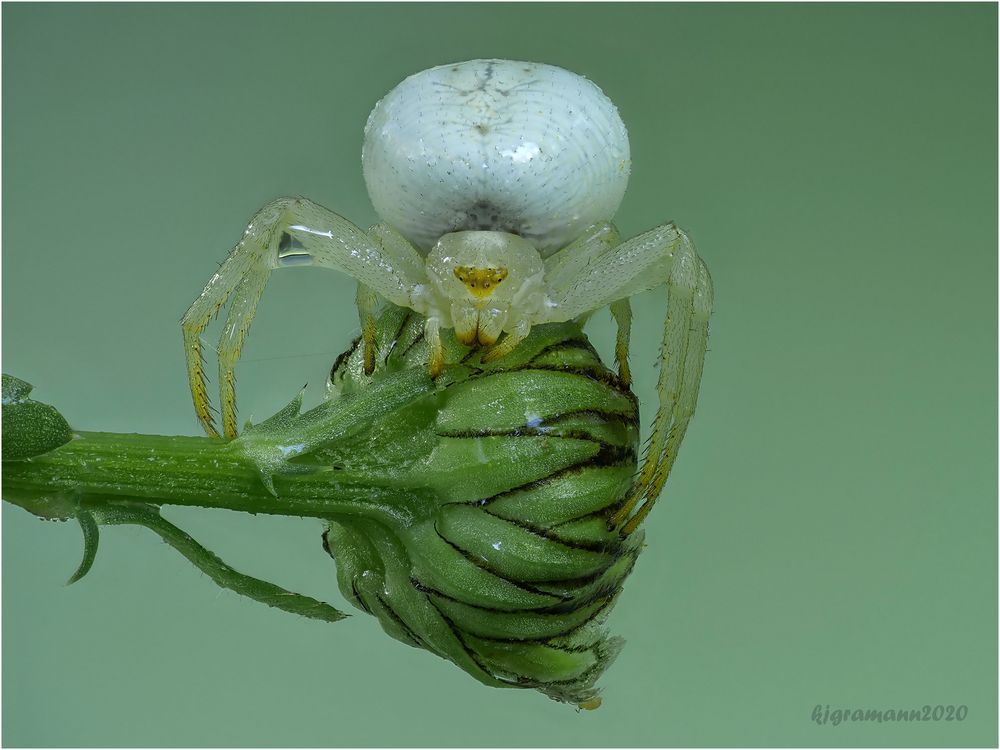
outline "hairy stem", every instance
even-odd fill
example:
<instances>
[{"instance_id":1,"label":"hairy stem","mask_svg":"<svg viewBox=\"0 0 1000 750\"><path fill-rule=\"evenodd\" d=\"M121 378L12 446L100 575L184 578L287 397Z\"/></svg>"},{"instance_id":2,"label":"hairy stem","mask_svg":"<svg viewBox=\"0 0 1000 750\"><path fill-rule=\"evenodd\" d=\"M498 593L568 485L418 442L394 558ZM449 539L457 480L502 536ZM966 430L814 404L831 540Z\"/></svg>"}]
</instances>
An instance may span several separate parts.
<instances>
[{"instance_id":1,"label":"hairy stem","mask_svg":"<svg viewBox=\"0 0 1000 750\"><path fill-rule=\"evenodd\" d=\"M142 502L154 505L175 505L223 508L242 512L312 517L367 516L390 522L405 519L407 512L407 492L398 488L381 487L339 471L324 469L299 474L274 476L275 495L266 488L257 467L228 443L215 438L88 432L77 432L71 441L57 449L28 460L3 462L4 498L42 517L68 517L75 514L77 508L117 502Z\"/></svg>"}]
</instances>

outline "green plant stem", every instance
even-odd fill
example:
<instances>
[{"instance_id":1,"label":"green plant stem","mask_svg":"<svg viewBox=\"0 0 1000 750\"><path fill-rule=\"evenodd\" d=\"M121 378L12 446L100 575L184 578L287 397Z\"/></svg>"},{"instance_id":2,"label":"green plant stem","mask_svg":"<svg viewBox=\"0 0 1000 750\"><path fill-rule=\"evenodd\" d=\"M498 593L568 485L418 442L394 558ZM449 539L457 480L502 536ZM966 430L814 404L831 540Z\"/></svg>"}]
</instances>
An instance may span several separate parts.
<instances>
[{"instance_id":1,"label":"green plant stem","mask_svg":"<svg viewBox=\"0 0 1000 750\"><path fill-rule=\"evenodd\" d=\"M44 517L64 518L74 516L78 508L125 502L222 508L251 513L334 518L339 516L376 518L391 524L409 519L409 492L395 487L381 487L340 471L322 468L305 473L274 476L275 495L267 489L256 466L228 442L214 438L90 432L76 432L72 441L53 451L28 460L3 462L4 499Z\"/></svg>"}]
</instances>

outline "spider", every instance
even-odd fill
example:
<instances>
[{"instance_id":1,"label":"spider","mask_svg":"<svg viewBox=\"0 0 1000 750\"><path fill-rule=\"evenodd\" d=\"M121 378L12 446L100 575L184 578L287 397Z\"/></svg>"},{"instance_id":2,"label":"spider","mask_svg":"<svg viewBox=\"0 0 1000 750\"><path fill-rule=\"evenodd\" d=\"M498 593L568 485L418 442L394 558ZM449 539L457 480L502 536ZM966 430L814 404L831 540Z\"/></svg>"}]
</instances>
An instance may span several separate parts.
<instances>
[{"instance_id":1,"label":"spider","mask_svg":"<svg viewBox=\"0 0 1000 750\"><path fill-rule=\"evenodd\" d=\"M511 352L535 325L581 319L607 305L618 326L615 354L621 380L629 384L630 296L666 285L667 307L657 388L659 404L647 450L633 490L612 519L626 535L639 526L660 493L696 405L706 347L713 292L710 276L687 234L670 222L623 242L610 220L623 199L630 168L628 135L616 108L597 86L581 76L551 65L503 60L474 60L425 70L404 80L377 103L366 124L362 158L367 191L382 222L364 231L332 211L302 197L276 199L258 211L233 250L182 318L188 377L197 415L208 435L218 436L206 389L200 334L228 299L233 299L218 346L222 430L227 439L237 436L234 368L270 272L288 266L317 266L347 273L359 282L356 302L361 322L365 368L370 374L376 362L375 315L380 298L423 315L433 377L445 368L440 331L450 328L463 344L488 348L484 360L496 360Z\"/></svg>"}]
</instances>

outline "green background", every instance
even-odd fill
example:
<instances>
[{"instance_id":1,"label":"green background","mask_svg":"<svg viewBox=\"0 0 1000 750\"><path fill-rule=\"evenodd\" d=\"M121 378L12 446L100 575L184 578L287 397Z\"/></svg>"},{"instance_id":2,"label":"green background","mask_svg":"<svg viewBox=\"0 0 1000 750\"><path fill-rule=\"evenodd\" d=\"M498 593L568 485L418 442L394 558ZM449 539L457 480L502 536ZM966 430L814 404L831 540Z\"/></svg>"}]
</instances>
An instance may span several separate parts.
<instances>
[{"instance_id":1,"label":"green background","mask_svg":"<svg viewBox=\"0 0 1000 750\"><path fill-rule=\"evenodd\" d=\"M673 218L689 230L714 274L717 303L700 407L663 498L647 525L649 543L610 621L629 644L603 680L605 706L582 715L530 691L490 691L444 661L392 641L363 613L335 626L303 620L224 593L145 530L110 527L90 577L64 589L82 548L75 524L45 524L10 506L3 507L3 744L8 745L997 745L997 368L997 9L995 5L3 5L3 369L27 379L79 429L198 434L184 377L179 318L260 205L279 194L305 194L363 225L374 221L360 172L361 128L375 100L408 74L441 63L488 56L551 62L592 78L616 102L631 133L633 177L617 222L626 236ZM297 270L272 277L239 369L242 416L269 415L307 381L314 403L333 358L358 331L350 278ZM342 604L316 522L169 508L165 514L240 569ZM885 709L967 704L965 722L818 726L809 717L815 705ZM632 361L648 425L663 293L638 298ZM602 312L588 330L604 352L614 330Z\"/></svg>"}]
</instances>

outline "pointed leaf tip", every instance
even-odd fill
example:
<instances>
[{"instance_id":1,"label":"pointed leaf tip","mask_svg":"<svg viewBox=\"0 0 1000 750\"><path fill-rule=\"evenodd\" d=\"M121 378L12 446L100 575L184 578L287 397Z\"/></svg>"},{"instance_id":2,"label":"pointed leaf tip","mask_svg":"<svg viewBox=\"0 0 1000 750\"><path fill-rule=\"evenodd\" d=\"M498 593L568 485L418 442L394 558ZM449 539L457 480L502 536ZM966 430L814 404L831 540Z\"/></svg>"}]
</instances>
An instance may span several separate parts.
<instances>
[{"instance_id":1,"label":"pointed leaf tip","mask_svg":"<svg viewBox=\"0 0 1000 750\"><path fill-rule=\"evenodd\" d=\"M99 528L93 516L85 511L80 511L76 517L80 524L83 535L84 546L83 557L80 564L75 572L68 580L66 585L71 585L84 577L90 570L96 557L99 541Z\"/></svg>"},{"instance_id":2,"label":"pointed leaf tip","mask_svg":"<svg viewBox=\"0 0 1000 750\"><path fill-rule=\"evenodd\" d=\"M26 400L33 388L31 384L5 373L2 376L2 402L3 406L20 402Z\"/></svg>"},{"instance_id":3,"label":"pointed leaf tip","mask_svg":"<svg viewBox=\"0 0 1000 750\"><path fill-rule=\"evenodd\" d=\"M257 432L268 429L281 428L300 415L305 391L305 387L303 387L290 402L274 414L263 421L255 425L248 425L244 431L244 434L251 432Z\"/></svg>"}]
</instances>

